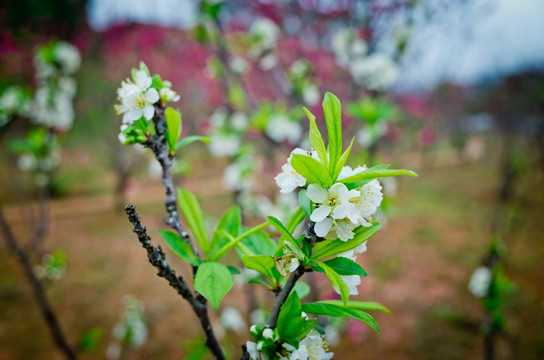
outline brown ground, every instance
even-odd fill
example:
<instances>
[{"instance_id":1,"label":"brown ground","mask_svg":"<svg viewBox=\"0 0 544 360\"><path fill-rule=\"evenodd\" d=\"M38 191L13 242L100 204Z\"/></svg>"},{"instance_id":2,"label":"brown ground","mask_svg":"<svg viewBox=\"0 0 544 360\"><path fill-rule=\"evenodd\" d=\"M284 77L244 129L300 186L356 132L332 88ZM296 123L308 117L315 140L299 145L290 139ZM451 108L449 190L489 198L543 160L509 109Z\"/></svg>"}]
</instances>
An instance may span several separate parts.
<instances>
[{"instance_id":1,"label":"brown ground","mask_svg":"<svg viewBox=\"0 0 544 360\"><path fill-rule=\"evenodd\" d=\"M379 335L365 327L350 338L346 335L340 346L332 349L338 359L482 359L478 324L482 317L478 302L467 292L466 285L471 273L478 264L490 236L489 226L497 184L494 169L484 164L456 165L420 171L419 179L402 179L387 226L369 241L368 251L358 259L369 274L360 287L358 299L378 301L390 308L394 314L374 314L383 332ZM48 292L71 342L76 342L81 333L95 326L102 327L105 335L97 355L83 355L84 359L102 358L113 327L118 320L121 299L126 294L134 294L144 302L151 335L145 345L132 353L131 359L184 359L184 341L200 337L201 333L195 318L187 306L163 280L156 277L121 210L113 207L114 201L107 186L114 181L111 175L105 177L107 190L82 192L79 196L56 200L52 204L52 229L45 247L68 252L68 268L65 277L50 286ZM543 194L537 180L525 182L518 197L523 206L522 223L506 240L510 248L505 271L517 284L517 291L507 305L508 333L499 342L499 359L539 359L544 357L543 247L541 243ZM0 255L0 359L60 359L34 303L20 269L2 244ZM149 232L158 244L157 229L163 228L161 188L152 181L133 181L126 199L135 203ZM205 209L217 215L229 205L230 197L210 175L213 171L201 169L184 186L193 190L199 195ZM6 211L18 234L25 233L20 210L12 205ZM225 304L244 309L245 297L238 289L225 298ZM187 268L167 251L172 266L188 275ZM223 342L229 344L241 343L247 338L229 333ZM358 329L357 324L350 324L351 329ZM271 295L259 294L261 299Z\"/></svg>"}]
</instances>

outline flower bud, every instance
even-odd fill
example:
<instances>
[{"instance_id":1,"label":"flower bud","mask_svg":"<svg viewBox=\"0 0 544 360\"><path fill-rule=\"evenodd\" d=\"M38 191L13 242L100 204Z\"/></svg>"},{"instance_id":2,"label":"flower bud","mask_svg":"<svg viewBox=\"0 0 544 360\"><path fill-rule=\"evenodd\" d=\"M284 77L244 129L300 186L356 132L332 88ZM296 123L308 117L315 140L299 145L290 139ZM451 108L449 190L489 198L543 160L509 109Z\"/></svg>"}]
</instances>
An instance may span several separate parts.
<instances>
[{"instance_id":1,"label":"flower bud","mask_svg":"<svg viewBox=\"0 0 544 360\"><path fill-rule=\"evenodd\" d=\"M250 333L255 339L259 339L261 337L262 331L262 327L258 325L252 325L250 328Z\"/></svg>"},{"instance_id":2,"label":"flower bud","mask_svg":"<svg viewBox=\"0 0 544 360\"><path fill-rule=\"evenodd\" d=\"M262 334L263 334L264 339L269 340L274 340L275 335L273 330L269 328L265 328L263 332Z\"/></svg>"},{"instance_id":3,"label":"flower bud","mask_svg":"<svg viewBox=\"0 0 544 360\"><path fill-rule=\"evenodd\" d=\"M257 351L262 351L264 345L265 345L264 341L260 341L258 342L256 347Z\"/></svg>"}]
</instances>

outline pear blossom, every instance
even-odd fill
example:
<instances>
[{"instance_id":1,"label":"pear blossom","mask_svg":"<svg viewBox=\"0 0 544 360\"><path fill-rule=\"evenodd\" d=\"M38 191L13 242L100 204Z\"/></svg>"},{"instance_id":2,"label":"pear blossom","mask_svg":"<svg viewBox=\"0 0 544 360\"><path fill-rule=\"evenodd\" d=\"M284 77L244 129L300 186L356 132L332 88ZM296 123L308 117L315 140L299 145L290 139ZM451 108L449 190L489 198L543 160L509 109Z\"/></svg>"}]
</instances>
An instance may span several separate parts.
<instances>
[{"instance_id":1,"label":"pear blossom","mask_svg":"<svg viewBox=\"0 0 544 360\"><path fill-rule=\"evenodd\" d=\"M292 346L288 344L283 344L283 346L287 351L291 351L289 357L282 357L279 359L292 360L328 360L332 358L334 354L332 352L328 352L328 344L318 332L313 328L306 337L300 341L298 349L296 349Z\"/></svg>"},{"instance_id":2,"label":"pear blossom","mask_svg":"<svg viewBox=\"0 0 544 360\"><path fill-rule=\"evenodd\" d=\"M487 296L489 292L489 289L492 277L492 272L490 268L485 266L481 266L476 269L472 275L470 280L468 286L469 291L476 297L481 298Z\"/></svg>"},{"instance_id":3,"label":"pear blossom","mask_svg":"<svg viewBox=\"0 0 544 360\"><path fill-rule=\"evenodd\" d=\"M352 200L352 202L357 208L360 212L360 221L358 224L366 227L371 226L372 216L377 210L383 200L382 187L378 181L379 180L374 179L360 188L360 196L356 199Z\"/></svg>"},{"instance_id":4,"label":"pear blossom","mask_svg":"<svg viewBox=\"0 0 544 360\"><path fill-rule=\"evenodd\" d=\"M176 92L167 87L164 87L159 90L159 96L161 101L164 102L175 102L179 101L180 97Z\"/></svg>"},{"instance_id":5,"label":"pear blossom","mask_svg":"<svg viewBox=\"0 0 544 360\"><path fill-rule=\"evenodd\" d=\"M154 88L150 87L152 83L152 79L146 71L142 70L137 70L132 80L128 79L122 82L121 87L118 91L118 93L121 104L116 106L117 114L123 114L123 123L131 125L143 116L146 120L150 120L154 117L155 110L153 105L160 100L159 92Z\"/></svg>"},{"instance_id":6,"label":"pear blossom","mask_svg":"<svg viewBox=\"0 0 544 360\"><path fill-rule=\"evenodd\" d=\"M315 231L318 236L323 237L329 232L331 226L335 225L338 236L343 240L347 240L353 237L352 227L350 228L349 222L354 224L358 223L360 214L357 208L350 200L359 196L360 192L356 190L348 190L344 184L340 183L336 183L328 189L324 189L320 185L314 184L309 184L306 195L317 205L309 219L315 222ZM346 218L350 221L348 222L334 221Z\"/></svg>"},{"instance_id":7,"label":"pear blossom","mask_svg":"<svg viewBox=\"0 0 544 360\"><path fill-rule=\"evenodd\" d=\"M354 80L357 84L362 85L372 90L384 91L391 87L396 82L399 75L399 71L396 65L391 58L384 54L377 53L379 54L373 54L366 57L360 58L350 63L349 70Z\"/></svg>"},{"instance_id":8,"label":"pear blossom","mask_svg":"<svg viewBox=\"0 0 544 360\"><path fill-rule=\"evenodd\" d=\"M233 330L238 333L245 333L246 325L239 310L235 308L231 307L226 307L222 312L220 318L221 323L224 328Z\"/></svg>"},{"instance_id":9,"label":"pear blossom","mask_svg":"<svg viewBox=\"0 0 544 360\"><path fill-rule=\"evenodd\" d=\"M299 148L295 148L291 153L287 160L287 163L282 166L282 172L274 178L277 184L280 188L280 193L285 194L290 193L298 187L303 187L306 183L306 178L305 178L297 172L294 169L291 164L291 160L293 155L301 155L310 156L317 159L317 153L313 151L309 153L304 150Z\"/></svg>"},{"instance_id":10,"label":"pear blossom","mask_svg":"<svg viewBox=\"0 0 544 360\"><path fill-rule=\"evenodd\" d=\"M55 57L55 61L60 65L63 71L67 74L71 74L77 71L81 63L81 57L78 49L74 46L66 42L58 42L55 46L54 53Z\"/></svg>"},{"instance_id":11,"label":"pear blossom","mask_svg":"<svg viewBox=\"0 0 544 360\"><path fill-rule=\"evenodd\" d=\"M367 251L367 242L365 241L360 245L355 248L339 254L336 256L347 258L353 261L357 260L357 255L361 254Z\"/></svg>"},{"instance_id":12,"label":"pear blossom","mask_svg":"<svg viewBox=\"0 0 544 360\"><path fill-rule=\"evenodd\" d=\"M275 142L280 143L286 140L292 143L297 143L300 138L302 134L302 126L297 122L290 120L287 116L283 115L273 115L268 118L267 123L265 130L266 134Z\"/></svg>"},{"instance_id":13,"label":"pear blossom","mask_svg":"<svg viewBox=\"0 0 544 360\"><path fill-rule=\"evenodd\" d=\"M299 266L300 262L296 255L292 250L285 246L284 249L284 256L278 258L274 258L276 265L277 270L284 276L295 271Z\"/></svg>"}]
</instances>

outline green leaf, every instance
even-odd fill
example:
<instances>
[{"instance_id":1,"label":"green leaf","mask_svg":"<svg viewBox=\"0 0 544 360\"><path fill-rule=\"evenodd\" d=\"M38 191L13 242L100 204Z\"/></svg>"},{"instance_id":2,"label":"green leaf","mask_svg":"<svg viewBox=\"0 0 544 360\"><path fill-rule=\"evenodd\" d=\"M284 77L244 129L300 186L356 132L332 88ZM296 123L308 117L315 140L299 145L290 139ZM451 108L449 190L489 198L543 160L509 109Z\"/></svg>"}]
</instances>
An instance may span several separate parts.
<instances>
[{"instance_id":1,"label":"green leaf","mask_svg":"<svg viewBox=\"0 0 544 360\"><path fill-rule=\"evenodd\" d=\"M210 248L210 244L208 240L208 236L200 206L195 195L188 191L178 186L178 200L179 206L193 234L206 255L209 255Z\"/></svg>"},{"instance_id":2,"label":"green leaf","mask_svg":"<svg viewBox=\"0 0 544 360\"><path fill-rule=\"evenodd\" d=\"M217 310L222 298L225 296L232 287L233 283L233 278L231 272L225 265L215 262L205 262L200 265L195 276L194 285L195 289L207 299L214 310Z\"/></svg>"},{"instance_id":3,"label":"green leaf","mask_svg":"<svg viewBox=\"0 0 544 360\"><path fill-rule=\"evenodd\" d=\"M344 304L348 302L349 296L349 288L339 274L334 271L331 267L322 262L316 261L316 262L324 271L326 275L331 283L340 293Z\"/></svg>"},{"instance_id":4,"label":"green leaf","mask_svg":"<svg viewBox=\"0 0 544 360\"><path fill-rule=\"evenodd\" d=\"M165 118L167 126L167 141L171 152L175 152L177 143L182 131L182 127L181 112L177 111L170 107L167 107L165 111Z\"/></svg>"},{"instance_id":5,"label":"green leaf","mask_svg":"<svg viewBox=\"0 0 544 360\"><path fill-rule=\"evenodd\" d=\"M305 215L309 218L310 218L312 211L312 202L310 198L306 195L307 193L307 189L303 189L299 191L298 196L300 205Z\"/></svg>"},{"instance_id":6,"label":"green leaf","mask_svg":"<svg viewBox=\"0 0 544 360\"><path fill-rule=\"evenodd\" d=\"M272 216L268 216L267 218L271 223L280 233L283 237L292 241L292 242L296 242L295 238L292 235L278 219Z\"/></svg>"},{"instance_id":7,"label":"green leaf","mask_svg":"<svg viewBox=\"0 0 544 360\"><path fill-rule=\"evenodd\" d=\"M313 147L317 152L319 158L322 163L328 168L328 162L327 151L321 134L317 126L315 121L315 117L309 110L304 107L303 109L305 112L310 122L310 128L309 135L310 141Z\"/></svg>"},{"instance_id":8,"label":"green leaf","mask_svg":"<svg viewBox=\"0 0 544 360\"><path fill-rule=\"evenodd\" d=\"M176 234L172 232L159 229L158 231L161 236L167 245L177 256L193 265L197 266L200 265L201 261L193 252L191 246L180 237Z\"/></svg>"},{"instance_id":9,"label":"green leaf","mask_svg":"<svg viewBox=\"0 0 544 360\"><path fill-rule=\"evenodd\" d=\"M150 76L150 72L146 64L142 61L140 61L139 65L139 69L144 71L146 72L148 76Z\"/></svg>"},{"instance_id":10,"label":"green leaf","mask_svg":"<svg viewBox=\"0 0 544 360\"><path fill-rule=\"evenodd\" d=\"M252 234L243 240L242 239L242 244L249 248L253 253L257 254L261 254L273 256L276 250L276 242L265 232L261 230Z\"/></svg>"},{"instance_id":11,"label":"green leaf","mask_svg":"<svg viewBox=\"0 0 544 360\"><path fill-rule=\"evenodd\" d=\"M326 122L328 137L329 162L329 171L332 176L334 174L338 160L342 153L342 136L341 113L341 104L338 98L333 94L328 91L325 95L323 103L323 109Z\"/></svg>"},{"instance_id":12,"label":"green leaf","mask_svg":"<svg viewBox=\"0 0 544 360\"><path fill-rule=\"evenodd\" d=\"M243 255L241 259L245 267L249 269L255 270L262 274L263 274L271 279L275 279L275 275L274 270L276 267L275 262L273 257L268 255L257 255L253 256Z\"/></svg>"},{"instance_id":13,"label":"green leaf","mask_svg":"<svg viewBox=\"0 0 544 360\"><path fill-rule=\"evenodd\" d=\"M377 222L372 222L371 226L367 227L359 226L354 232L354 238L347 241L343 241L339 239L335 240L327 240L317 243L314 249L313 255L311 260L322 258L339 254L353 249L369 239L380 229L381 225Z\"/></svg>"},{"instance_id":14,"label":"green leaf","mask_svg":"<svg viewBox=\"0 0 544 360\"><path fill-rule=\"evenodd\" d=\"M309 156L297 154L293 155L291 160L291 164L296 171L301 175L306 178L308 183L317 183L323 186L329 188L332 184L332 179L327 169L323 164Z\"/></svg>"},{"instance_id":15,"label":"green leaf","mask_svg":"<svg viewBox=\"0 0 544 360\"><path fill-rule=\"evenodd\" d=\"M190 144L196 141L200 141L206 143L210 143L210 139L208 138L209 137L192 135L193 136L188 136L179 141L175 147L176 150L181 149L181 148Z\"/></svg>"},{"instance_id":16,"label":"green leaf","mask_svg":"<svg viewBox=\"0 0 544 360\"><path fill-rule=\"evenodd\" d=\"M280 337L283 341L292 342L299 340L306 336L316 324L318 320L307 320L301 316L302 310L300 299L296 291L292 291L288 298L282 306L279 314L276 328Z\"/></svg>"},{"instance_id":17,"label":"green leaf","mask_svg":"<svg viewBox=\"0 0 544 360\"><path fill-rule=\"evenodd\" d=\"M366 277L367 275L366 271L357 263L347 258L341 257L337 257L330 260L323 262L328 266L332 268L335 272L342 276L359 275L357 276ZM317 272L324 272L324 270L317 265L311 267Z\"/></svg>"},{"instance_id":18,"label":"green leaf","mask_svg":"<svg viewBox=\"0 0 544 360\"><path fill-rule=\"evenodd\" d=\"M359 320L367 324L377 332L379 333L380 331L373 317L364 311L342 305L330 304L322 302L316 302L312 303L302 304L302 309L304 312L316 315L323 315L331 317L354 318Z\"/></svg>"},{"instance_id":19,"label":"green leaf","mask_svg":"<svg viewBox=\"0 0 544 360\"><path fill-rule=\"evenodd\" d=\"M365 170L360 173L346 178L340 181L345 184L350 183L354 183L363 181L370 180L381 177L387 177L403 175L413 176L415 177L418 175L414 172L409 170L402 169L396 170L398 169L380 169L370 168Z\"/></svg>"},{"instance_id":20,"label":"green leaf","mask_svg":"<svg viewBox=\"0 0 544 360\"><path fill-rule=\"evenodd\" d=\"M349 146L344 152L339 159L332 177L335 182L339 175L349 156L355 138L352 138L351 142Z\"/></svg>"},{"instance_id":21,"label":"green leaf","mask_svg":"<svg viewBox=\"0 0 544 360\"><path fill-rule=\"evenodd\" d=\"M233 266L229 265L227 265L227 267L233 276L234 275L238 275L240 274L240 270Z\"/></svg>"},{"instance_id":22,"label":"green leaf","mask_svg":"<svg viewBox=\"0 0 544 360\"><path fill-rule=\"evenodd\" d=\"M228 233L233 237L237 237L239 233L241 224L241 215L240 208L235 205L228 209L223 215L220 220L212 237L210 248L210 258L214 258L214 257L222 247L229 243L230 241L228 237L223 234Z\"/></svg>"},{"instance_id":23,"label":"green leaf","mask_svg":"<svg viewBox=\"0 0 544 360\"><path fill-rule=\"evenodd\" d=\"M351 300L347 302L346 307L358 310L367 311L379 310L390 314L392 312L388 308L376 302L351 301ZM340 306L344 306L340 300L323 300L318 303L323 303L335 305Z\"/></svg>"},{"instance_id":24,"label":"green leaf","mask_svg":"<svg viewBox=\"0 0 544 360\"><path fill-rule=\"evenodd\" d=\"M252 283L259 284L266 286L268 288L270 288L270 285L264 281L260 279L256 278L248 280L248 283Z\"/></svg>"}]
</instances>

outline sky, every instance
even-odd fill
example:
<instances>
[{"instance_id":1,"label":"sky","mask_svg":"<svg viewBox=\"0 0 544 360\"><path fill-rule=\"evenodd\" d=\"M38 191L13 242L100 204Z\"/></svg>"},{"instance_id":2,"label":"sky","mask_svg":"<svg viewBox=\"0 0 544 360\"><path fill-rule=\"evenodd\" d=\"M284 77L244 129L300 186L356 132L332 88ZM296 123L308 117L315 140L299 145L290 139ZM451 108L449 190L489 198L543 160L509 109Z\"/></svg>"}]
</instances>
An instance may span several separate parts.
<instances>
[{"instance_id":1,"label":"sky","mask_svg":"<svg viewBox=\"0 0 544 360\"><path fill-rule=\"evenodd\" d=\"M413 39L403 63L399 85L399 90L429 90L446 79L463 85L471 85L497 76L515 72L522 68L538 65L543 69L544 59L544 0L468 0L468 6L460 7L431 22L416 28L413 33ZM88 19L93 28L100 30L115 22L128 21L158 24L183 28L191 27L195 19L196 9L194 0L156 0L151 3L147 0L91 0L88 9Z\"/></svg>"}]
</instances>

